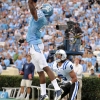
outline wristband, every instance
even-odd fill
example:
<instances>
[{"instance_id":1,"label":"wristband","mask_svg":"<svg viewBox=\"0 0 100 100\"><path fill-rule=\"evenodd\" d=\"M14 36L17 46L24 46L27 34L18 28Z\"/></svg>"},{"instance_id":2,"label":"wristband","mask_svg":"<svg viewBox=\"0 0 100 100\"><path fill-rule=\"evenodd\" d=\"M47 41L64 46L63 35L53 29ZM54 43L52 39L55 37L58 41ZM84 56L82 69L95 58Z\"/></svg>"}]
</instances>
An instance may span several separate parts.
<instances>
[{"instance_id":1,"label":"wristband","mask_svg":"<svg viewBox=\"0 0 100 100\"><path fill-rule=\"evenodd\" d=\"M71 85L72 85L72 81L69 81Z\"/></svg>"}]
</instances>

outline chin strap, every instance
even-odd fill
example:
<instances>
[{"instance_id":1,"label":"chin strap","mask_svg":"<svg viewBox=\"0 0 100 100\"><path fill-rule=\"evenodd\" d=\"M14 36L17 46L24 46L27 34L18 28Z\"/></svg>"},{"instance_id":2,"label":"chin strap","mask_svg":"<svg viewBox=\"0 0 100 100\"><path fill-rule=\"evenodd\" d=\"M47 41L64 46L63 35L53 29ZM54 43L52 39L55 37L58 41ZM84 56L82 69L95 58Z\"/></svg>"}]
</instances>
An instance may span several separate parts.
<instances>
[{"instance_id":1,"label":"chin strap","mask_svg":"<svg viewBox=\"0 0 100 100\"><path fill-rule=\"evenodd\" d=\"M56 61L57 63L61 61L61 59L57 59Z\"/></svg>"}]
</instances>

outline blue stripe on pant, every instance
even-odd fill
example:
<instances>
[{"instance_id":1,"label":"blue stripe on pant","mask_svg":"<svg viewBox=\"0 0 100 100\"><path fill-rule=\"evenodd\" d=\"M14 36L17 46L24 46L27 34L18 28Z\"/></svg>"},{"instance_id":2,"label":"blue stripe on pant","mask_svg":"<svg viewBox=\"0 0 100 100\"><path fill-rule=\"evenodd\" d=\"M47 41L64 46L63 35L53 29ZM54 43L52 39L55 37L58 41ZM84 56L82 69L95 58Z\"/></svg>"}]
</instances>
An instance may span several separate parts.
<instances>
[{"instance_id":1,"label":"blue stripe on pant","mask_svg":"<svg viewBox=\"0 0 100 100\"><path fill-rule=\"evenodd\" d=\"M77 95L79 84L79 82L75 82L75 87L72 95L71 100L75 100L76 95Z\"/></svg>"},{"instance_id":2,"label":"blue stripe on pant","mask_svg":"<svg viewBox=\"0 0 100 100\"><path fill-rule=\"evenodd\" d=\"M34 44L36 45L32 45L35 51L41 53L41 51L38 45L39 44Z\"/></svg>"}]
</instances>

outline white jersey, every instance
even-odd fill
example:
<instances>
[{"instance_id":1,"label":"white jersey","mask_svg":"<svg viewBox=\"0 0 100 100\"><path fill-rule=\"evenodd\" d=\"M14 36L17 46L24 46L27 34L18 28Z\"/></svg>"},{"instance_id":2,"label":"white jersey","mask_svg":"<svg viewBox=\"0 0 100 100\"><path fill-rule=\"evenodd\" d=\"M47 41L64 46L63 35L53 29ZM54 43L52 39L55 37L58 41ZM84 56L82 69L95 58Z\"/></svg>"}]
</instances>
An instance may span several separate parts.
<instances>
[{"instance_id":1,"label":"white jersey","mask_svg":"<svg viewBox=\"0 0 100 100\"><path fill-rule=\"evenodd\" d=\"M64 82L67 82L71 80L71 78L69 74L73 69L73 63L71 61L67 60L61 65L61 67L58 66L56 61L53 62L50 66L51 70L53 70L57 75L61 77Z\"/></svg>"}]
</instances>

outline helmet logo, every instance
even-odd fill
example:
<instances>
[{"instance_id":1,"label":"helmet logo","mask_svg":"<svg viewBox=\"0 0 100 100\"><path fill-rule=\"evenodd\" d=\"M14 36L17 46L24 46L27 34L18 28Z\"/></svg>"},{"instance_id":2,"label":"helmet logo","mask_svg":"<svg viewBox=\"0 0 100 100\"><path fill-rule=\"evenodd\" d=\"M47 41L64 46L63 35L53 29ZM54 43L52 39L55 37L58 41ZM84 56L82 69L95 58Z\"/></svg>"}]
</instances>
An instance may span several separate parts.
<instances>
[{"instance_id":1,"label":"helmet logo","mask_svg":"<svg viewBox=\"0 0 100 100\"><path fill-rule=\"evenodd\" d=\"M49 6L44 7L46 8L42 8L48 12L49 12L53 9Z\"/></svg>"}]
</instances>

